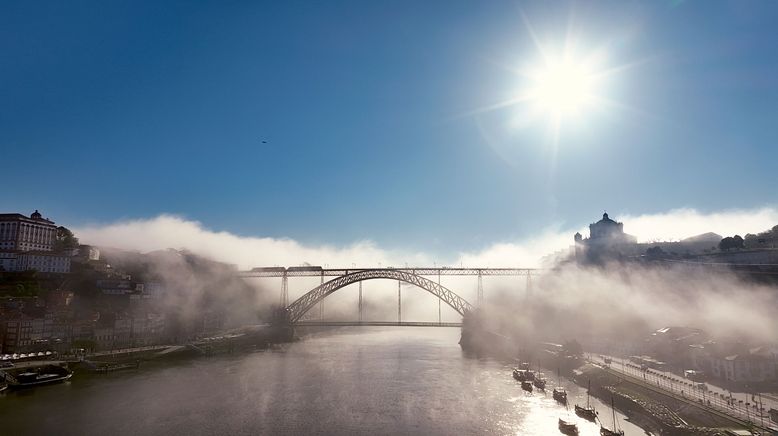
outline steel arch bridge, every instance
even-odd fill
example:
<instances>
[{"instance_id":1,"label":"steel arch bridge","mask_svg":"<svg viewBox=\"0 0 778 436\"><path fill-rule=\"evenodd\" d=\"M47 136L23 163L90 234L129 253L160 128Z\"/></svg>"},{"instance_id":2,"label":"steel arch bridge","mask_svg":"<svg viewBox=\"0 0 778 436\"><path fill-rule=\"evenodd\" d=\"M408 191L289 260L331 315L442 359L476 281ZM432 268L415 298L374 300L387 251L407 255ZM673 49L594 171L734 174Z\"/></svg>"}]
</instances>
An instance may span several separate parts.
<instances>
[{"instance_id":1,"label":"steel arch bridge","mask_svg":"<svg viewBox=\"0 0 778 436\"><path fill-rule=\"evenodd\" d=\"M291 303L286 309L287 320L292 324L296 323L311 309L318 303L329 295L342 288L354 283L375 279L387 279L396 280L415 285L434 295L447 304L462 316L473 310L473 306L465 300L450 290L431 280L404 270L382 269L365 269L339 276L318 286Z\"/></svg>"}]
</instances>

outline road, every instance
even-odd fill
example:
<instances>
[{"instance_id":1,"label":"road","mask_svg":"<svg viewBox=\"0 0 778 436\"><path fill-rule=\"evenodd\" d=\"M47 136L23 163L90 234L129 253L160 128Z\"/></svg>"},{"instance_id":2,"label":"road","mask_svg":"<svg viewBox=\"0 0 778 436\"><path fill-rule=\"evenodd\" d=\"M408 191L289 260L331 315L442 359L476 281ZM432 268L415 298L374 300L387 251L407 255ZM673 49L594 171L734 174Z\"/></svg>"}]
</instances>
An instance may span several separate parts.
<instances>
[{"instance_id":1,"label":"road","mask_svg":"<svg viewBox=\"0 0 778 436\"><path fill-rule=\"evenodd\" d=\"M599 365L608 366L611 370L642 380L663 390L688 399L692 399L717 411L778 431L778 424L771 422L768 411L772 408L778 409L778 402L774 398L756 395L752 400L752 394L742 393L733 393L728 390L709 383L698 383L669 372L653 369L644 370L639 366L628 360L610 356L596 355L590 355L588 360ZM605 357L612 359L610 364L605 363Z\"/></svg>"}]
</instances>

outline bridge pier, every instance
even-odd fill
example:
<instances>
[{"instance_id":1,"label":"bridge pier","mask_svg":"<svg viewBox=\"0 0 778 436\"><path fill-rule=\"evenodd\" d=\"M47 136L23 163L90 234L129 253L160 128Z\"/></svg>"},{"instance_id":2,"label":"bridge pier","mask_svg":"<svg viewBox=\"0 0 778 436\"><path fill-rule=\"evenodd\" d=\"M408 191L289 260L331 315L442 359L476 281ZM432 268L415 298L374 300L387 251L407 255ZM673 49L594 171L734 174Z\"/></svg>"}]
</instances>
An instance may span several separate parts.
<instances>
[{"instance_id":1,"label":"bridge pier","mask_svg":"<svg viewBox=\"0 0 778 436\"><path fill-rule=\"evenodd\" d=\"M478 294L476 298L476 302L475 303L476 307L480 307L484 305L484 279L482 273L481 275L481 270L478 270Z\"/></svg>"},{"instance_id":2,"label":"bridge pier","mask_svg":"<svg viewBox=\"0 0 778 436\"><path fill-rule=\"evenodd\" d=\"M281 307L287 307L289 303L288 298L288 276L286 272L286 270L283 274L282 279L282 288L280 302Z\"/></svg>"},{"instance_id":3,"label":"bridge pier","mask_svg":"<svg viewBox=\"0 0 778 436\"><path fill-rule=\"evenodd\" d=\"M402 320L402 315L401 317L402 312L401 307L402 309L401 300L401 282L402 281L398 280L398 323L403 321Z\"/></svg>"},{"instance_id":4,"label":"bridge pier","mask_svg":"<svg viewBox=\"0 0 778 436\"><path fill-rule=\"evenodd\" d=\"M442 300L439 296L438 298L438 322L440 325L442 321L441 314L441 304ZM440 271L438 271L438 281L437 283L439 288L440 286Z\"/></svg>"},{"instance_id":5,"label":"bridge pier","mask_svg":"<svg viewBox=\"0 0 778 436\"><path fill-rule=\"evenodd\" d=\"M511 358L515 357L516 353L515 345L511 339L507 337L489 330L488 323L481 309L476 309L464 314L462 322L461 335L459 343L463 351L477 355L494 355Z\"/></svg>"},{"instance_id":6,"label":"bridge pier","mask_svg":"<svg viewBox=\"0 0 778 436\"><path fill-rule=\"evenodd\" d=\"M319 315L319 319L322 320L323 320L323 300L321 301L319 301L318 305ZM321 274L321 278L320 285L324 283L324 273L322 270Z\"/></svg>"},{"instance_id":7,"label":"bridge pier","mask_svg":"<svg viewBox=\"0 0 778 436\"><path fill-rule=\"evenodd\" d=\"M289 313L286 307L282 307L275 310L273 316L270 326L269 335L269 340L274 343L290 342L294 340L295 336L294 326L289 316Z\"/></svg>"}]
</instances>

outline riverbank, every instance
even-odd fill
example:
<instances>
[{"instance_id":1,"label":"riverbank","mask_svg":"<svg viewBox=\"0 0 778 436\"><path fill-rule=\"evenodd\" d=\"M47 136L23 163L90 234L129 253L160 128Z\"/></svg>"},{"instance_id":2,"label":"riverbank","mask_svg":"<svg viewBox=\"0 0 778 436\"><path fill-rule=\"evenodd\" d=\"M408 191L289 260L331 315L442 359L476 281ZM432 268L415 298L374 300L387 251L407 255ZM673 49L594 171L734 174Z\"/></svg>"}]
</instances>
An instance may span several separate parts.
<instances>
[{"instance_id":1,"label":"riverbank","mask_svg":"<svg viewBox=\"0 0 778 436\"><path fill-rule=\"evenodd\" d=\"M740 420L701 407L692 401L671 395L649 385L595 365L587 364L577 370L573 380L578 384L585 387L591 381L591 394L606 402L613 398L616 408L630 418L633 422L654 433L675 436L710 436L724 434L723 430L747 430L749 426Z\"/></svg>"}]
</instances>

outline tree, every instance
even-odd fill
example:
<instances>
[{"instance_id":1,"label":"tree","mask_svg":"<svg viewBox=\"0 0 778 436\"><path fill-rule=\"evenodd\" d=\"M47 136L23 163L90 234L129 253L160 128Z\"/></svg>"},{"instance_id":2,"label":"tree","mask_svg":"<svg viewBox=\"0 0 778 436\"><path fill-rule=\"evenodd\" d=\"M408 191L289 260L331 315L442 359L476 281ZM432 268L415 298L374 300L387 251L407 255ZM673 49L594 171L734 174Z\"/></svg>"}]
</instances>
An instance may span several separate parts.
<instances>
[{"instance_id":1,"label":"tree","mask_svg":"<svg viewBox=\"0 0 778 436\"><path fill-rule=\"evenodd\" d=\"M744 242L743 238L738 235L733 236L735 237L726 237L721 240L719 244L719 249L723 251L727 251L731 249L739 249L744 247Z\"/></svg>"},{"instance_id":2,"label":"tree","mask_svg":"<svg viewBox=\"0 0 778 436\"><path fill-rule=\"evenodd\" d=\"M667 257L667 253L659 246L655 246L647 249L645 253L647 257L654 258L662 258Z\"/></svg>"},{"instance_id":3,"label":"tree","mask_svg":"<svg viewBox=\"0 0 778 436\"><path fill-rule=\"evenodd\" d=\"M70 230L63 226L57 227L57 232L54 247L55 251L62 251L79 247L79 241Z\"/></svg>"}]
</instances>

